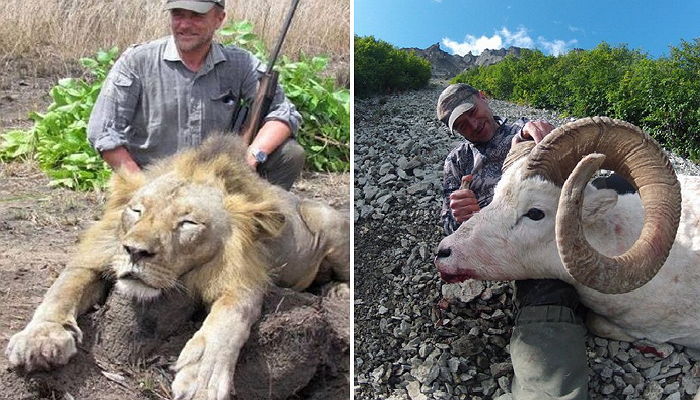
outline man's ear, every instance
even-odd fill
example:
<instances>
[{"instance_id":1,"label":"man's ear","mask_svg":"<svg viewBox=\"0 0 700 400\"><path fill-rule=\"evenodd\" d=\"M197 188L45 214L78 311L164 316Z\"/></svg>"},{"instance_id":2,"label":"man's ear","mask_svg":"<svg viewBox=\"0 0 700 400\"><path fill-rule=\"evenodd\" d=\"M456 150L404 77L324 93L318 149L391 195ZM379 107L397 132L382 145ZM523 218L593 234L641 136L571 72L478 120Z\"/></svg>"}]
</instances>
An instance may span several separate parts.
<instances>
[{"instance_id":1,"label":"man's ear","mask_svg":"<svg viewBox=\"0 0 700 400\"><path fill-rule=\"evenodd\" d=\"M119 169L113 173L110 182L109 196L107 204L108 209L120 208L126 205L133 196L135 192L145 184L145 175L141 172L129 172L124 169Z\"/></svg>"}]
</instances>

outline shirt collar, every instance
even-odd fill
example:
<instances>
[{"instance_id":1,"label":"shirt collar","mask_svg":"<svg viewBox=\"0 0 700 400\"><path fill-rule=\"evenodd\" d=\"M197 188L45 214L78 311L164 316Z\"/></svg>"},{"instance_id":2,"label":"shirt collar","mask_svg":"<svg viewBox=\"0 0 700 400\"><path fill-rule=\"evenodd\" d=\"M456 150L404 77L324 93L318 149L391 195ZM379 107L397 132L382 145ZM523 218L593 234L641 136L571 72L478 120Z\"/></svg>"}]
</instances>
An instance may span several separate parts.
<instances>
[{"instance_id":1,"label":"shirt collar","mask_svg":"<svg viewBox=\"0 0 700 400\"><path fill-rule=\"evenodd\" d=\"M164 53L163 54L163 59L167 61L182 61L176 47L173 36L172 35L168 37Z\"/></svg>"},{"instance_id":2,"label":"shirt collar","mask_svg":"<svg viewBox=\"0 0 700 400\"><path fill-rule=\"evenodd\" d=\"M226 59L225 55L220 45L216 42L212 42L212 45L210 50L205 61L204 65L206 65L211 61L212 65L216 65L220 62L225 61ZM176 46L173 35L170 35L167 40L166 46L163 55L163 59L167 61L182 61Z\"/></svg>"}]
</instances>

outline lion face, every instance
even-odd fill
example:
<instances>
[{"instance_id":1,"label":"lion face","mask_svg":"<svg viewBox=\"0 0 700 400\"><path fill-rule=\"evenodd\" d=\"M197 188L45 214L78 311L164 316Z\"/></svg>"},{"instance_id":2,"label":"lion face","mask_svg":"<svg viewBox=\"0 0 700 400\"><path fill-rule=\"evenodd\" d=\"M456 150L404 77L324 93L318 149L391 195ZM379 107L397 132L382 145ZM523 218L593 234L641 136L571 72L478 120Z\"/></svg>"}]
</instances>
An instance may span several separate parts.
<instances>
[{"instance_id":1,"label":"lion face","mask_svg":"<svg viewBox=\"0 0 700 400\"><path fill-rule=\"evenodd\" d=\"M119 233L120 248L112 264L117 281L117 289L124 293L144 300L157 297L165 290L182 288L179 278L191 271L211 261L222 254L226 239L230 234L229 217L224 207L224 193L216 187L187 183L171 174L162 176L137 190L122 212Z\"/></svg>"}]
</instances>

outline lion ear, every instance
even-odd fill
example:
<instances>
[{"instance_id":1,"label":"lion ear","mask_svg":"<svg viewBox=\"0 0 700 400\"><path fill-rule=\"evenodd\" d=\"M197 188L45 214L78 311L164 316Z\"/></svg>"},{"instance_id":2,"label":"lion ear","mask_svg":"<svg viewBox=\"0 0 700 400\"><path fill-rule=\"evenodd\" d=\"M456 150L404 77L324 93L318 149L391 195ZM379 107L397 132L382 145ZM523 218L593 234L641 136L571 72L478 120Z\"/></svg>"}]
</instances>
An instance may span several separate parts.
<instances>
[{"instance_id":1,"label":"lion ear","mask_svg":"<svg viewBox=\"0 0 700 400\"><path fill-rule=\"evenodd\" d=\"M242 195L228 195L225 201L225 206L236 222L238 226L246 228L256 239L266 237L272 237L277 236L281 233L286 221L286 217L279 209L276 203L272 201L264 201L254 202Z\"/></svg>"},{"instance_id":2,"label":"lion ear","mask_svg":"<svg viewBox=\"0 0 700 400\"><path fill-rule=\"evenodd\" d=\"M253 212L253 218L258 235L263 236L275 237L280 235L284 226L286 219L285 215L278 211L268 210L263 211L257 211Z\"/></svg>"},{"instance_id":3,"label":"lion ear","mask_svg":"<svg viewBox=\"0 0 700 400\"><path fill-rule=\"evenodd\" d=\"M110 183L110 193L107 207L110 209L122 207L126 205L133 196L135 192L145 184L145 175L141 172L129 172L121 168L113 173Z\"/></svg>"}]
</instances>

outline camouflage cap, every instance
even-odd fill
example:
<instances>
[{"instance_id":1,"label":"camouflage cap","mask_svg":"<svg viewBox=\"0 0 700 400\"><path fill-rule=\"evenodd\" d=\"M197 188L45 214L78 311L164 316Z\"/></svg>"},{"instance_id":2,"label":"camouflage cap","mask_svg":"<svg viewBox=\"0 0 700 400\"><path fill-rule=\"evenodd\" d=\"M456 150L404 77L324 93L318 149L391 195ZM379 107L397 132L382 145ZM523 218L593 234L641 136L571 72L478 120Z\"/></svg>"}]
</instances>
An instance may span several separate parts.
<instances>
[{"instance_id":1,"label":"camouflage cap","mask_svg":"<svg viewBox=\"0 0 700 400\"><path fill-rule=\"evenodd\" d=\"M225 9L225 0L166 0L165 10L178 9L183 9L193 11L200 14L204 14L208 12L214 5L218 5Z\"/></svg>"},{"instance_id":2,"label":"camouflage cap","mask_svg":"<svg viewBox=\"0 0 700 400\"><path fill-rule=\"evenodd\" d=\"M447 125L452 132L453 125L457 118L474 107L472 96L480 92L472 86L462 83L457 84L453 84L444 89L440 95L437 104L437 118Z\"/></svg>"}]
</instances>

